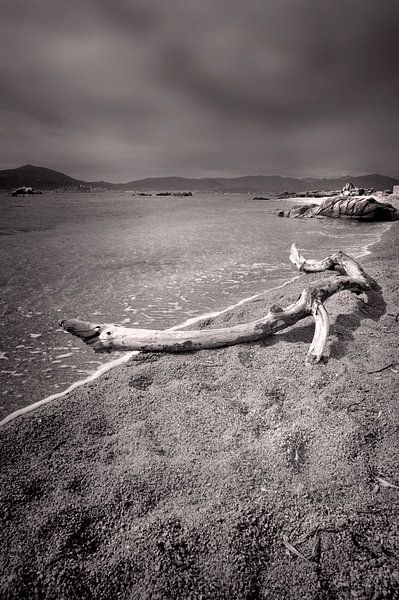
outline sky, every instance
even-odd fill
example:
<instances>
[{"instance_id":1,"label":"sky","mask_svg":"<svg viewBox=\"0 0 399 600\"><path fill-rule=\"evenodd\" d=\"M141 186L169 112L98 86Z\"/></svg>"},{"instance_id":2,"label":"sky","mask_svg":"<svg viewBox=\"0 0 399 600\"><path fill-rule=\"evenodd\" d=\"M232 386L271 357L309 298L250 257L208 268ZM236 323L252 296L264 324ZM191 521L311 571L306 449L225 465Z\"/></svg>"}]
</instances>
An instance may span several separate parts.
<instances>
[{"instance_id":1,"label":"sky","mask_svg":"<svg viewBox=\"0 0 399 600\"><path fill-rule=\"evenodd\" d=\"M303 176L329 176L378 172L399 177L399 64L397 46L399 31L399 0L67 0L1 0L0 9L0 169L13 168L28 163L52 168L82 179L120 182L152 176L229 177L251 174Z\"/></svg>"}]
</instances>

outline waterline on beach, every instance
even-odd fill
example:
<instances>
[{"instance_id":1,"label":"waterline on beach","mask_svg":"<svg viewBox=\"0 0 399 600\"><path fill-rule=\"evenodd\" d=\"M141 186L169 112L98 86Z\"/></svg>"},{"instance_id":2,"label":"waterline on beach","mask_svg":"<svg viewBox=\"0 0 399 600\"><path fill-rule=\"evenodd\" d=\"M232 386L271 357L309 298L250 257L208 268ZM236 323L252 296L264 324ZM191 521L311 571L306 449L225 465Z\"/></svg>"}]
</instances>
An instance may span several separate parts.
<instances>
[{"instance_id":1,"label":"waterline on beach","mask_svg":"<svg viewBox=\"0 0 399 600\"><path fill-rule=\"evenodd\" d=\"M46 397L34 403L21 408L11 413L0 421L0 427L4 425L18 417L28 413L54 400L65 397L73 391L100 378L104 374L117 367L128 362L132 356L137 355L139 351L133 351L125 354L102 365L95 371L87 377L74 382L64 390ZM170 331L179 330L199 322L205 319L214 318L265 295L269 292L285 287L297 279L303 277L303 273L294 277L281 284L245 298L223 309L217 311L209 312L187 319L181 323L167 329ZM375 234L369 243L363 246L360 252L354 258L359 258L371 254L371 250L372 246L379 242L392 225L392 223L388 223L378 234Z\"/></svg>"},{"instance_id":2,"label":"waterline on beach","mask_svg":"<svg viewBox=\"0 0 399 600\"><path fill-rule=\"evenodd\" d=\"M355 258L360 258L371 254L371 248L376 244L380 242L385 233L387 233L391 228L394 222L389 222L384 224L384 228L380 232L376 234L370 242L362 247L360 253L355 255Z\"/></svg>"},{"instance_id":3,"label":"waterline on beach","mask_svg":"<svg viewBox=\"0 0 399 600\"><path fill-rule=\"evenodd\" d=\"M281 206L281 202L255 203L246 196L226 196L199 194L189 200L177 201L128 199L120 194L79 196L49 194L24 204L21 208L5 199L11 226L23 223L28 233L16 233L0 246L5 287L0 309L7 320L2 341L0 378L1 386L0 418L43 399L63 396L78 381L90 381L110 363L107 355L93 356L91 349L76 342L55 324L63 314L73 314L87 320L107 321L132 328L179 329L227 311L292 280L293 270L288 260L289 242L294 240L304 255L318 260L338 248L357 258L365 255L383 232L380 224L351 223L337 220L285 219L268 216L272 208ZM37 220L53 227L37 234L34 226Z\"/></svg>"},{"instance_id":4,"label":"waterline on beach","mask_svg":"<svg viewBox=\"0 0 399 600\"><path fill-rule=\"evenodd\" d=\"M87 377L74 382L63 391L51 395L30 405L21 408L11 413L0 421L0 427L4 425L18 417L28 413L54 400L65 397L73 391L100 378L104 374L117 367L128 362L132 356L139 354L139 351L132 351L125 354L102 365L95 371ZM179 330L199 322L205 319L214 318L220 315L235 309L268 293L287 286L294 281L304 276L304 273L293 277L281 284L245 298L223 309L217 311L209 312L187 319L181 323L167 329L171 331ZM380 242L383 236L391 227L393 223L389 223L377 234L375 234L369 243L364 245L359 253L355 257L357 259L371 254L371 249L376 243Z\"/></svg>"},{"instance_id":5,"label":"waterline on beach","mask_svg":"<svg viewBox=\"0 0 399 600\"><path fill-rule=\"evenodd\" d=\"M71 392L99 378L107 372L129 361L132 356L139 354L139 351L131 351L102 365L88 377L77 381L71 384L68 388L61 392L48 396L41 400L16 410L8 415L0 421L0 427L6 424L19 416L26 414L52 401L66 396ZM175 331L191 325L208 318L213 318L230 311L257 298L277 289L286 287L289 284L299 278L303 277L303 273L294 277L280 285L269 289L241 300L235 304L231 305L224 309L217 311L202 314L188 319L182 323L167 329L169 331Z\"/></svg>"}]
</instances>

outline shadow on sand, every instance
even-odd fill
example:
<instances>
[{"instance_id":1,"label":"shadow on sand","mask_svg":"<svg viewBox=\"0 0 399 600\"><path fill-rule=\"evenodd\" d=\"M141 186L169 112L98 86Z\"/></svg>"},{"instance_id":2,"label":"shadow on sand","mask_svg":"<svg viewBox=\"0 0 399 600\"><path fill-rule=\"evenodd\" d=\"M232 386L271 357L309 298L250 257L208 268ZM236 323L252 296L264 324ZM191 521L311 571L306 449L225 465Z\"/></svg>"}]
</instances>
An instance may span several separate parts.
<instances>
[{"instance_id":1,"label":"shadow on sand","mask_svg":"<svg viewBox=\"0 0 399 600\"><path fill-rule=\"evenodd\" d=\"M330 337L334 336L330 343L329 350L329 356L324 358L325 361L332 357L337 359L346 355L348 346L354 339L354 332L360 327L363 320L368 319L378 322L385 313L387 305L383 297L382 290L379 284L372 278L367 275L370 288L356 299L356 305L353 311L343 314L338 314L335 319L331 324ZM311 344L314 332L314 321L309 317L304 325L300 326L295 325L288 331L274 335L261 342L262 345L269 347L281 341L292 343L296 343L300 342L304 343Z\"/></svg>"}]
</instances>

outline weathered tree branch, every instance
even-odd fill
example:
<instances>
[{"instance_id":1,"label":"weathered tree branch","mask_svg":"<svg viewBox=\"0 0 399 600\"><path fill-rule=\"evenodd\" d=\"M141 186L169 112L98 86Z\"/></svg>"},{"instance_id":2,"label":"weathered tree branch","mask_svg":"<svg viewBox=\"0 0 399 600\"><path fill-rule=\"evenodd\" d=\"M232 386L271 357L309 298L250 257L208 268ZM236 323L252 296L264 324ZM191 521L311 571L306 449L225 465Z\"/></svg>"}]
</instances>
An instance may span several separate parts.
<instances>
[{"instance_id":1,"label":"weathered tree branch","mask_svg":"<svg viewBox=\"0 0 399 600\"><path fill-rule=\"evenodd\" d=\"M315 322L315 333L307 358L308 362L318 362L322 355L327 341L329 330L329 321L328 314L323 304L328 298L339 291L348 290L358 295L369 287L366 274L357 262L340 251L320 261L307 260L298 253L294 243L291 248L290 259L300 271L316 273L327 270L336 271L340 275L315 282L305 288L296 302L283 309L273 305L265 316L252 322L219 329L177 331L165 330L134 329L108 324L97 324L76 319L64 319L59 323L62 328L81 339L97 352L109 352L115 350L154 352L180 352L207 349L260 340L290 326L309 315L313 315Z\"/></svg>"}]
</instances>

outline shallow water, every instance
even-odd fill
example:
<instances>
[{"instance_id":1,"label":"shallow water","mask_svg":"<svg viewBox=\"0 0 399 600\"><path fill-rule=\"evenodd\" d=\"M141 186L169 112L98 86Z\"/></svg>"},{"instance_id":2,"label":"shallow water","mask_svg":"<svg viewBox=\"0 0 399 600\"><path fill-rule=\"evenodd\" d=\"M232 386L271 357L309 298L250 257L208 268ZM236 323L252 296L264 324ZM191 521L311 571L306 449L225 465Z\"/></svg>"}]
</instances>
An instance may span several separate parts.
<instances>
[{"instance_id":1,"label":"shallow water","mask_svg":"<svg viewBox=\"0 0 399 600\"><path fill-rule=\"evenodd\" d=\"M296 275L288 259L289 247L294 240L305 256L320 258L339 248L356 256L385 229L385 225L326 220L299 220L281 219L271 214L277 206L289 206L289 201L254 201L250 195L196 194L192 197L139 197L126 193L69 194L65 193L48 193L41 196L17 198L1 195L0 252L0 311L3 327L0 350L0 416L61 390L77 379L81 379L109 360L109 356L96 355L57 326L57 321L64 316L150 328L166 328L206 312L219 310L244 298L281 284Z\"/></svg>"}]
</instances>

